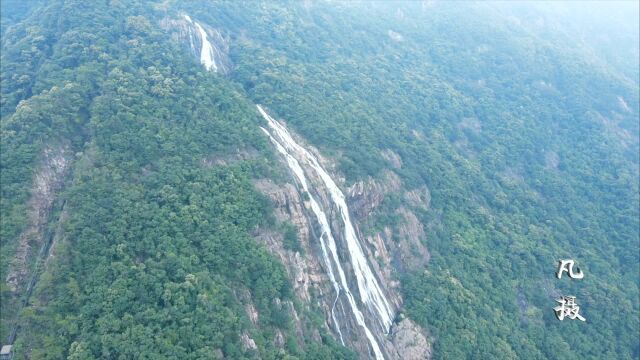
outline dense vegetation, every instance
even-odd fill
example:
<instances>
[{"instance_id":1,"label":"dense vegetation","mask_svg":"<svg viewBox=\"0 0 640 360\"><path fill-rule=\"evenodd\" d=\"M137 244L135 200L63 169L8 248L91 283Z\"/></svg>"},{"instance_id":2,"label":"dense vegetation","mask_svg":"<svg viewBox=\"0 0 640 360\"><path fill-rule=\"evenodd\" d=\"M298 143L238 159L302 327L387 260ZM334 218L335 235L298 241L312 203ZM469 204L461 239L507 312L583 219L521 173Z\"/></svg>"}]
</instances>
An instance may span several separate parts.
<instances>
[{"instance_id":1,"label":"dense vegetation","mask_svg":"<svg viewBox=\"0 0 640 360\"><path fill-rule=\"evenodd\" d=\"M426 243L432 256L427 268L397 275L402 281L406 314L425 327L434 339L436 359L492 359L637 358L639 354L639 150L637 37L577 43L578 34L559 15L539 9L481 4L349 3L129 2L52 1L2 7L2 264L0 274L4 278L20 232L24 229L31 181L43 146L69 146L75 163L62 194L68 219L52 265L42 277L31 305L22 312L24 327L16 345L23 355L28 348L32 358L204 358L217 348L230 359L257 355L242 349L240 334L249 331L263 358L285 357L330 358L354 356L329 338L299 346L286 308L274 299L296 303L281 264L250 237L255 227L272 227L284 233L287 248L298 249L290 224L274 224L268 202L251 187L251 178L273 176L275 164L267 141L261 136L252 102L266 104L310 142L335 159L348 182L379 174L390 165L379 153L388 148L403 158L398 173L406 190L426 185L432 194L431 208L418 214L428 229ZM182 11L229 34L234 71L229 78L207 73L157 27L159 18ZM558 295L576 294L587 323L557 321L552 310ZM555 280L556 260L574 257L587 275L580 281ZM202 159L221 158L248 147L264 156L210 168ZM6 335L17 304L7 301L3 284L2 337ZM379 211L378 221L394 223L392 213L403 201L393 197ZM261 313L259 326L251 326L242 307L251 301ZM276 330L286 333L287 345L280 351L271 341ZM588 35L601 31L596 21ZM312 327L316 314L307 314Z\"/></svg>"},{"instance_id":2,"label":"dense vegetation","mask_svg":"<svg viewBox=\"0 0 640 360\"><path fill-rule=\"evenodd\" d=\"M190 11L234 33L248 33L235 44L236 78L256 101L267 104L326 153L340 154L341 171L351 180L377 174L388 165L379 150L390 148L404 159L400 175L408 188L425 183L432 192L432 210L422 214L423 224L434 224L427 243L433 256L427 271L403 275L407 312L435 335L436 358L632 358L638 355L638 105L637 32L625 41L595 48L618 49L618 53L606 53L618 66L609 65L586 46L572 46L571 32L551 34L526 22L526 15L560 27L548 13L531 11L514 20L510 9L483 5L432 6L422 10L421 4L345 4L293 6L285 10L277 4L252 7L223 3L210 10L195 6ZM558 293L577 294L590 325L559 323L551 310ZM589 275L581 282L554 281L553 274L558 258L577 258ZM401 35L402 41L395 41L388 31ZM637 59L627 67L629 54ZM622 301L624 310L612 312Z\"/></svg>"},{"instance_id":3,"label":"dense vegetation","mask_svg":"<svg viewBox=\"0 0 640 360\"><path fill-rule=\"evenodd\" d=\"M305 357L292 330L289 309L283 301L294 301L284 269L249 233L258 226L274 226L268 202L254 190L249 179L269 173L269 159L257 159L212 168L205 165L207 159L226 156L242 148L266 149L267 144L257 128L255 110L234 84L206 73L153 25L146 6L53 1L8 31L3 43L2 235L4 260L11 257L19 231L26 226L26 203L40 152L45 147L70 146L75 166L60 197L66 200L64 238L55 249L55 263L43 274L30 305L20 313L22 328L15 348L18 355L41 359L136 358L208 358L217 352L233 359L253 354L242 349L240 335L246 331L256 343L263 359L287 354ZM309 344L309 358L351 357L328 337L325 344ZM18 306L10 301L6 285L3 289L3 339L7 335ZM242 302L254 305L260 314L258 327L250 326ZM286 351L279 350L271 342L275 331L286 333ZM6 277L8 261L3 260L2 277ZM22 76L29 77L23 82L14 81Z\"/></svg>"}]
</instances>

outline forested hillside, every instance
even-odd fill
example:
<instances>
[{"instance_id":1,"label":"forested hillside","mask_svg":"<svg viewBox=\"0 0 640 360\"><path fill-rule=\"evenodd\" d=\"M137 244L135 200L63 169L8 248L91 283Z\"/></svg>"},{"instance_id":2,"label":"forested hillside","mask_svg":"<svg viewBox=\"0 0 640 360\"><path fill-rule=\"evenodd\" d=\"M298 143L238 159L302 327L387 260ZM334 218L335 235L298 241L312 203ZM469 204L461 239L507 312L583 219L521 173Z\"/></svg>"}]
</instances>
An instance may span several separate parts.
<instances>
[{"instance_id":1,"label":"forested hillside","mask_svg":"<svg viewBox=\"0 0 640 360\"><path fill-rule=\"evenodd\" d=\"M0 334L3 344L17 328L14 350L17 359L198 359L221 358L304 359L371 358L349 314L335 318L327 267L316 260L322 235L309 217L310 197L324 198L301 190L261 127L267 126L254 105L261 104L292 131L296 140L312 149L344 192L370 264L394 306L395 318L388 334L377 334L389 359L401 355L403 319L411 319L428 340L416 358L459 359L634 359L640 357L640 255L638 15L637 2L578 11L570 5L413 2L373 2L97 1L55 0L2 3L1 103ZM194 23L224 50L226 72L216 72L204 67L188 27ZM553 309L560 295L576 295L586 322L556 319ZM580 280L555 279L558 259L575 258L586 277ZM296 265L306 268L303 291ZM335 323L346 322L346 343Z\"/></svg>"}]
</instances>

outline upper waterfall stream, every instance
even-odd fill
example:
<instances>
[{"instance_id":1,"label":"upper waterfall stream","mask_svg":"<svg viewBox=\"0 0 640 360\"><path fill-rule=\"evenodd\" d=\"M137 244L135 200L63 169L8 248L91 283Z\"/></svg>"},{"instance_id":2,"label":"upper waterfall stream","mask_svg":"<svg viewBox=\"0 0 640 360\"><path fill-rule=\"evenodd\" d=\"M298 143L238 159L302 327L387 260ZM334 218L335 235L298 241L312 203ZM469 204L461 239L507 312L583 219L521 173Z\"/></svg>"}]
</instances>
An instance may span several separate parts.
<instances>
[{"instance_id":1,"label":"upper waterfall stream","mask_svg":"<svg viewBox=\"0 0 640 360\"><path fill-rule=\"evenodd\" d=\"M341 293L345 293L350 308L358 325L362 327L374 353L376 359L384 359L380 346L369 328L354 296L349 287L346 276L339 257L336 242L326 212L314 197L309 187L314 185L307 180L307 175L311 176L311 170L321 179L320 185L324 187L324 191L330 195L330 199L338 210L344 229L344 239L356 280L361 301L376 318L386 333L391 327L393 316L393 311L368 263L361 244L350 218L349 212L344 195L335 182L312 153L296 143L285 127L270 116L266 112L261 106L257 105L258 110L268 124L269 130L262 128L275 145L277 149L285 158L289 167L294 174L301 186L309 195L309 202L318 222L323 229L319 239L325 264L331 281L336 291L336 301ZM332 309L332 318L336 326L338 334L343 342L341 330Z\"/></svg>"},{"instance_id":2,"label":"upper waterfall stream","mask_svg":"<svg viewBox=\"0 0 640 360\"><path fill-rule=\"evenodd\" d=\"M215 53L214 48L208 39L208 36L206 32L199 23L192 20L188 15L184 15L184 17L189 23L194 25L198 31L200 35L201 41L200 62L204 65L207 70L211 70L217 73L218 69L215 59ZM190 32L190 39L194 38ZM190 44L193 46L195 45L192 43Z\"/></svg>"}]
</instances>

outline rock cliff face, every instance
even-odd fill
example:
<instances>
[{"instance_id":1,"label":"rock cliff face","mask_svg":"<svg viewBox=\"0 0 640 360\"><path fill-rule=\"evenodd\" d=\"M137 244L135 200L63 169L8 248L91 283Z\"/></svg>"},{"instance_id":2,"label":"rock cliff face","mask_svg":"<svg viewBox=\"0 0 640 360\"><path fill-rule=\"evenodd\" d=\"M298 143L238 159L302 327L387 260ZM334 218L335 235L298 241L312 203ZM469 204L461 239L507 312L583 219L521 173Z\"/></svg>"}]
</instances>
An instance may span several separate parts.
<instances>
[{"instance_id":1,"label":"rock cliff face","mask_svg":"<svg viewBox=\"0 0 640 360\"><path fill-rule=\"evenodd\" d=\"M254 186L271 199L277 221L294 224L302 252L285 249L283 236L275 231L261 230L256 237L281 259L289 274L296 294L309 307L320 307L325 314L325 327L340 341L358 352L363 359L377 357L371 350L371 344L365 335L343 295L337 295L328 274L330 270L322 259L322 250L319 237L324 235L311 209L310 195L318 201L329 216L332 228L339 229L342 225L338 217L340 210L333 204L330 195L321 190L312 190L313 194L308 194L293 180L278 184L268 179L257 180ZM391 171L386 171L379 180L371 178L351 185L344 192L359 238L363 240L363 251L395 314L402 305L396 273L406 267L424 266L430 258L424 243L426 237L422 225L409 208L402 207L396 210L401 221L396 228L398 241L394 241L391 227L386 227L383 231L364 238L359 229L369 216L376 211L387 195L393 194L410 199L411 207L428 206L429 198L426 188L404 192L399 176ZM372 315L365 312L366 319L385 357L389 359L428 359L431 355L431 345L423 330L407 318L393 324L385 332L375 326ZM318 151L304 144L304 148L318 158L324 168L334 169L330 161L319 156ZM343 239L338 235L337 243L340 256L346 259L350 256ZM350 288L356 289L356 280L347 262L345 271ZM322 180L309 172L307 181L314 183ZM401 159L389 154L394 163L401 167ZM293 135L298 143L304 142L298 136ZM283 162L282 171L287 171L287 164Z\"/></svg>"},{"instance_id":2,"label":"rock cliff face","mask_svg":"<svg viewBox=\"0 0 640 360\"><path fill-rule=\"evenodd\" d=\"M61 188L66 173L69 166L70 153L66 147L45 147L41 157L40 164L34 174L28 213L29 225L20 236L15 257L11 261L6 282L12 293L19 297L21 289L26 287L30 268L29 264L33 262L45 241L45 229L57 191Z\"/></svg>"},{"instance_id":3,"label":"rock cliff face","mask_svg":"<svg viewBox=\"0 0 640 360\"><path fill-rule=\"evenodd\" d=\"M428 209L430 205L431 195L429 191L426 186L422 186L418 188L408 191L404 193L404 197L408 204L415 208Z\"/></svg>"},{"instance_id":4,"label":"rock cliff face","mask_svg":"<svg viewBox=\"0 0 640 360\"><path fill-rule=\"evenodd\" d=\"M49 260L53 253L51 249L56 240L66 213L63 207L58 219L54 220L51 215L55 206L57 196L63 185L70 166L72 156L69 149L65 146L48 146L43 150L33 175L31 193L27 206L27 215L28 221L26 227L19 236L15 253L11 259L2 259L8 262L7 275L5 279L8 291L3 292L3 309L6 313L4 315L8 325L18 326L23 302L29 299L37 281L37 277L49 264ZM48 231L50 224L55 224L56 229L52 234ZM12 332L9 342L12 342L16 332Z\"/></svg>"},{"instance_id":5,"label":"rock cliff face","mask_svg":"<svg viewBox=\"0 0 640 360\"><path fill-rule=\"evenodd\" d=\"M366 236L368 242L373 252L373 257L384 264L380 269L388 279L392 279L391 270L417 269L425 266L431 257L425 245L427 237L423 226L412 209L425 210L429 208L431 196L428 189L424 186L406 191L397 174L387 169L379 179L370 178L366 181L357 182L347 189L348 198L352 210L358 219L363 230L373 227L372 218L385 198L393 195L403 198L406 206L401 206L393 211L399 221L392 226L384 226L382 230ZM390 284L395 288L400 285L396 281L390 280ZM396 163L401 164L399 157Z\"/></svg>"},{"instance_id":6,"label":"rock cliff face","mask_svg":"<svg viewBox=\"0 0 640 360\"><path fill-rule=\"evenodd\" d=\"M284 241L281 233L261 230L258 237L273 253L277 254L287 269L289 276L293 281L293 286L297 296L307 303L311 302L310 288L321 289L328 279L317 258L314 254L313 235L313 223L308 219L306 205L300 193L292 183L279 184L267 179L262 179L255 182L255 186L272 200L277 221L281 223L287 221L295 226L297 238L304 252L288 250L283 247ZM324 291L329 292L330 287Z\"/></svg>"},{"instance_id":7,"label":"rock cliff face","mask_svg":"<svg viewBox=\"0 0 640 360\"><path fill-rule=\"evenodd\" d=\"M387 194L400 191L401 183L398 175L391 171L385 171L381 180L370 178L365 181L358 181L347 189L347 194L350 206L355 216L360 219L364 219L370 215L382 202Z\"/></svg>"},{"instance_id":8,"label":"rock cliff face","mask_svg":"<svg viewBox=\"0 0 640 360\"><path fill-rule=\"evenodd\" d=\"M405 318L395 325L392 329L390 336L397 352L395 354L397 359L410 360L415 360L430 359L432 355L432 347L423 330L417 325L409 319Z\"/></svg>"}]
</instances>

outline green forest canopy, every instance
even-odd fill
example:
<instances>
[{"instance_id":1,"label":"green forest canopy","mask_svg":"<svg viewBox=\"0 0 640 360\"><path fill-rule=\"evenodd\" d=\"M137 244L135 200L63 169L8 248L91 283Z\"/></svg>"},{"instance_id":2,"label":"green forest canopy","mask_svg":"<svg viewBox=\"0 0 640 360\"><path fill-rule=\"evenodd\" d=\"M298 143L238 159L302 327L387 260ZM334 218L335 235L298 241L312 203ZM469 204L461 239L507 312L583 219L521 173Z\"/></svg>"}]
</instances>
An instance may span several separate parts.
<instances>
[{"instance_id":1,"label":"green forest canopy","mask_svg":"<svg viewBox=\"0 0 640 360\"><path fill-rule=\"evenodd\" d=\"M138 1L85 2L56 0L47 2L2 2L2 230L2 279L24 228L32 177L44 146L69 146L74 164L59 198L66 200L67 219L54 263L42 274L32 301L20 314L23 325L16 346L18 355L34 358L208 358L215 349L230 358L320 358L355 357L324 334L320 343L307 338L300 347L287 312L273 298L297 303L282 265L250 236L256 226L275 227L269 202L251 186L253 177L273 177L277 163L259 129L253 103L264 103L322 152L335 158L348 182L377 175L390 166L379 153L389 148L404 160L399 174L407 190L426 184L432 195L431 208L418 214L422 223L429 225L426 243L432 256L427 268L400 274L405 303L402 311L427 329L434 341L436 359L490 359L638 358L639 317L638 72L637 9L577 11L573 7L468 3L424 5L416 2L277 3ZM159 20L183 11L229 35L234 70L228 78L206 72L158 27ZM556 293L576 294L587 323L558 322L551 310ZM200 160L251 147L263 156L225 166L205 168ZM557 259L575 257L586 274L582 281L560 281L553 278ZM6 338L18 305L5 295L8 290L3 283L1 335ZM237 291L248 291L261 314L259 326L250 325ZM240 334L249 331L259 350L243 351ZM281 350L270 341L277 330L286 333L286 346ZM310 328L322 322L320 313L304 314ZM375 219L385 222L399 204L391 204Z\"/></svg>"}]
</instances>

